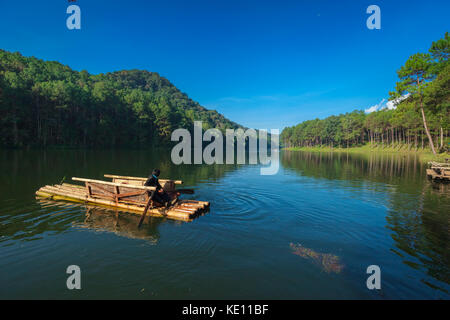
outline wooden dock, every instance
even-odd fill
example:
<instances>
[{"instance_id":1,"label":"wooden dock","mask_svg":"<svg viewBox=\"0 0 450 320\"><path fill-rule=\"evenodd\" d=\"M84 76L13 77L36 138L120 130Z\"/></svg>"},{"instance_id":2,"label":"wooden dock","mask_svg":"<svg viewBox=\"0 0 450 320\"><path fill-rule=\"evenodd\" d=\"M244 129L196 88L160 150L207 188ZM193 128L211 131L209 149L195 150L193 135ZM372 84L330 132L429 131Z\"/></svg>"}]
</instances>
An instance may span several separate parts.
<instances>
[{"instance_id":1,"label":"wooden dock","mask_svg":"<svg viewBox=\"0 0 450 320\"><path fill-rule=\"evenodd\" d=\"M433 180L446 181L450 181L450 163L445 163L429 162L429 164L430 168L426 170L427 174L427 176Z\"/></svg>"},{"instance_id":2,"label":"wooden dock","mask_svg":"<svg viewBox=\"0 0 450 320\"><path fill-rule=\"evenodd\" d=\"M85 186L65 183L54 185L47 185L39 189L36 193L36 197L54 200L59 200L84 203L94 205L110 207L142 215L148 202L152 203L148 211L150 215L185 221L190 221L209 210L209 202L193 200L183 200L179 199L175 204L167 208L151 201L149 198L149 192L155 191L155 187L149 187L143 186L145 178L138 178L114 176L113 182L72 177L72 180L77 181L84 182ZM161 185L171 197L178 197L179 194L175 188L176 183L181 185L182 181L174 180L160 180Z\"/></svg>"}]
</instances>

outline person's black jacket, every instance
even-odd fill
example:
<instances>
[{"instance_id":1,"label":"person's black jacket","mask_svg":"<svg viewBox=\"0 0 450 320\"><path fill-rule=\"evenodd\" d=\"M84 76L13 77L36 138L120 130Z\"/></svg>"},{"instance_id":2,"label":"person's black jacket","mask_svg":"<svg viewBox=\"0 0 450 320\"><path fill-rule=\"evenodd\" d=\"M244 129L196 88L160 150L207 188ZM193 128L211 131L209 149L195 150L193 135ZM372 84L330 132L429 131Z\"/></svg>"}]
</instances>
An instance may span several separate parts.
<instances>
[{"instance_id":1,"label":"person's black jacket","mask_svg":"<svg viewBox=\"0 0 450 320\"><path fill-rule=\"evenodd\" d=\"M145 183L144 186L156 187L157 192L158 190L162 189L162 188L157 178L156 178L152 175L151 174Z\"/></svg>"}]
</instances>

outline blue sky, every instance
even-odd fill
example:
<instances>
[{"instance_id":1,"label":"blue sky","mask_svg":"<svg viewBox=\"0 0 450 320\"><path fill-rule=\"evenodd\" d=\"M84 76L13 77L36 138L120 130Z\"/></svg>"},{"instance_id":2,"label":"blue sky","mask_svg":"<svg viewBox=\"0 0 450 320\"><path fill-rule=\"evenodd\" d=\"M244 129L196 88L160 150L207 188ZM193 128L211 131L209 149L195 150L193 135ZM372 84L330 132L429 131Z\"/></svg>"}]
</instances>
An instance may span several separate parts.
<instances>
[{"instance_id":1,"label":"blue sky","mask_svg":"<svg viewBox=\"0 0 450 320\"><path fill-rule=\"evenodd\" d=\"M81 7L81 30L68 30L66 24L68 1L60 0L9 1L1 0L0 5L0 48L48 60L57 60L75 69L97 73L136 68L157 72L168 79L184 92L205 107L217 110L230 119L249 127L260 128L283 128L304 120L368 108L381 102L395 86L397 70L411 54L428 50L432 41L440 39L449 28L450 1L361 0L329 1L322 0L288 1L213 0L153 1L78 0L74 3ZM371 3L381 7L381 30L368 30L366 9Z\"/></svg>"}]
</instances>

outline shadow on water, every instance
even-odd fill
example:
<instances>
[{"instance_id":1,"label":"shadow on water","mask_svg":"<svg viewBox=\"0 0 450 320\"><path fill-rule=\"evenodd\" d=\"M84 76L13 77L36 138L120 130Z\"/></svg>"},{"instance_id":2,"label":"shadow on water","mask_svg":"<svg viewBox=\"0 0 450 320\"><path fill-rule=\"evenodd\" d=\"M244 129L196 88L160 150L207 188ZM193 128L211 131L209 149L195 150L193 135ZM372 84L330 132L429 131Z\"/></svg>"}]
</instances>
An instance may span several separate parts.
<instances>
[{"instance_id":1,"label":"shadow on water","mask_svg":"<svg viewBox=\"0 0 450 320\"><path fill-rule=\"evenodd\" d=\"M414 270L418 270L438 281L429 281L424 278L420 279L424 284L434 289L440 290L448 294L448 287L450 280L450 185L446 184L433 182L427 179L425 174L426 164L419 161L418 157L414 155L364 154L291 152L287 151L282 153L281 163L285 169L293 171L303 177L310 178L343 181L353 187L345 189L349 192L360 192L365 189L380 190L387 195L386 227L390 232L394 245L390 250L401 258L403 263Z\"/></svg>"}]
</instances>

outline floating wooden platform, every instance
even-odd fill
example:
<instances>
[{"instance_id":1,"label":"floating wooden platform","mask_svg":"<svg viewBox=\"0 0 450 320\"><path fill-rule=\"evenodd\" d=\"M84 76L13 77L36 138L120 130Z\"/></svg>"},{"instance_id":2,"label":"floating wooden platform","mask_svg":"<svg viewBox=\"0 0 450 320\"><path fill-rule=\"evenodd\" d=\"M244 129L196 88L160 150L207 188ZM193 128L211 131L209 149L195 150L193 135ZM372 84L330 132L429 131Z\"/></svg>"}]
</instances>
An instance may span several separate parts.
<instances>
[{"instance_id":1,"label":"floating wooden platform","mask_svg":"<svg viewBox=\"0 0 450 320\"><path fill-rule=\"evenodd\" d=\"M41 188L36 192L37 197L55 200L60 200L83 203L116 208L142 215L149 198L149 191L154 191L155 187L150 187L142 186L147 178L128 177L114 176L113 182L72 177L72 180L84 182L85 186L65 183L57 185L48 185ZM190 221L205 212L209 209L209 202L193 200L182 200L178 199L176 203L168 208L161 206L157 203L153 203L148 211L149 215L164 217L177 220ZM179 194L175 188L175 184L182 184L182 181L168 180L159 180L165 190L172 198L178 197Z\"/></svg>"},{"instance_id":2,"label":"floating wooden platform","mask_svg":"<svg viewBox=\"0 0 450 320\"><path fill-rule=\"evenodd\" d=\"M426 170L427 174L427 176L434 180L449 181L450 181L450 163L445 163L429 162L430 168Z\"/></svg>"}]
</instances>

